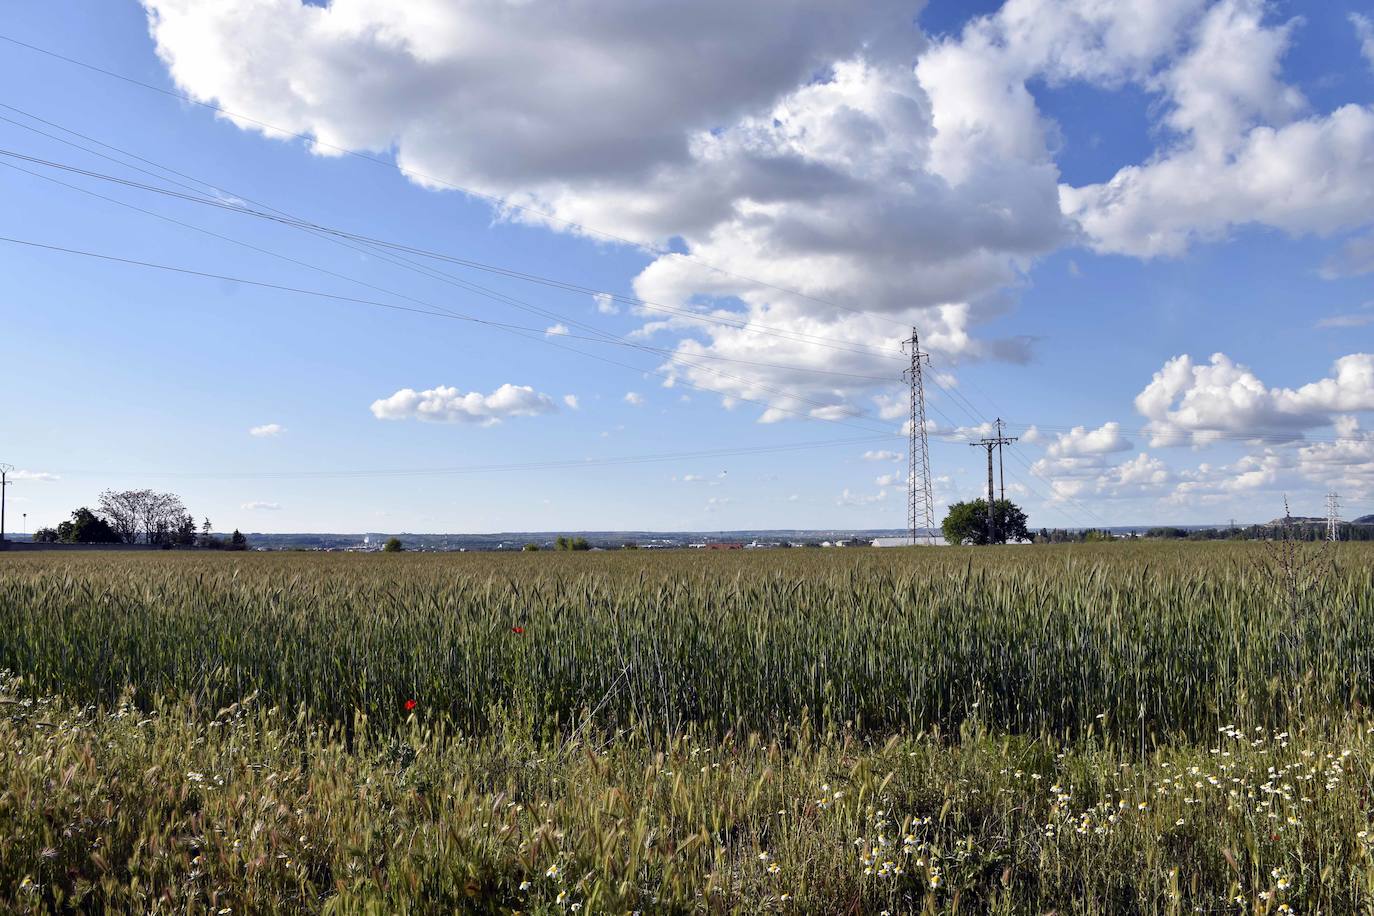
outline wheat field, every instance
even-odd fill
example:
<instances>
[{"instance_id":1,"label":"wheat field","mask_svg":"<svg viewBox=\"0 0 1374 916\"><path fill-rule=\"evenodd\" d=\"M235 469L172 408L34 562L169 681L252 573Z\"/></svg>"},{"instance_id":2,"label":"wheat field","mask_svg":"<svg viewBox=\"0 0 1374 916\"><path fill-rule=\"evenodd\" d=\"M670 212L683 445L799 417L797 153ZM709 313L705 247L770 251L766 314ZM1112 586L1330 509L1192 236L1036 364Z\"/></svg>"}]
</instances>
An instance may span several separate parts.
<instances>
[{"instance_id":1,"label":"wheat field","mask_svg":"<svg viewBox=\"0 0 1374 916\"><path fill-rule=\"evenodd\" d=\"M4 555L0 566L0 906L19 912L1041 913L1370 912L1374 902L1369 840L1374 721L1365 712L1374 688L1374 549L1364 545L1118 543L993 549L438 555L202 554Z\"/></svg>"}]
</instances>

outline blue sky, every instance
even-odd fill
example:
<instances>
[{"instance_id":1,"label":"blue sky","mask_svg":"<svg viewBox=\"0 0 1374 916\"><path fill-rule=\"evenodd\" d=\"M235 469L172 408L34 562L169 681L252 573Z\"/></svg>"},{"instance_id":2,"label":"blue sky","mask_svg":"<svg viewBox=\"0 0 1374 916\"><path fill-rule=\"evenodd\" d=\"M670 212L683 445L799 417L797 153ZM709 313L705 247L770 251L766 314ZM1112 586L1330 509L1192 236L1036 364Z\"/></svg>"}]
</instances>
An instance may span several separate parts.
<instances>
[{"instance_id":1,"label":"blue sky","mask_svg":"<svg viewBox=\"0 0 1374 916\"><path fill-rule=\"evenodd\" d=\"M88 2L11 4L0 34L233 112L238 118L1 41L0 148L47 164L0 156L0 237L535 329L532 333L0 242L0 315L11 396L0 403L0 459L21 469L10 491L10 529L54 524L110 486L172 489L219 530L443 531L896 527L905 524L905 461L866 453L906 453L898 339L914 322L932 351L930 454L941 504L979 494L982 452L964 444L999 415L1023 438L1007 461L1008 487L1037 526L1268 520L1287 494L1298 514L1321 514L1327 489L1341 491L1348 517L1374 508L1374 10L1366 3L1163 2L1156 4L877 2L838 18L822 0L700 4L691 23L630 0L590 8L433 0L411 3ZM560 289L423 257L350 246L232 210L246 200L323 226L555 280ZM203 197L210 183L221 208L70 171L72 167ZM560 325L582 338L606 331L652 351L543 333ZM322 141L265 134L263 123Z\"/></svg>"}]
</instances>

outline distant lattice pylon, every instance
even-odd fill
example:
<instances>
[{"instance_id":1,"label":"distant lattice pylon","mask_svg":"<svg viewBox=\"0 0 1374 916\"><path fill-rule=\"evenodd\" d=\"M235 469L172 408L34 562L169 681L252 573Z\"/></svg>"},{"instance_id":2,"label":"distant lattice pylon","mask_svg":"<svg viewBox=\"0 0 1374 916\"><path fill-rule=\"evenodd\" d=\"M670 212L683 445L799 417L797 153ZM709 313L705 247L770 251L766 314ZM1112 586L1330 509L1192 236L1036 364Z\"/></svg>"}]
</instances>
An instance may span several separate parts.
<instances>
[{"instance_id":1,"label":"distant lattice pylon","mask_svg":"<svg viewBox=\"0 0 1374 916\"><path fill-rule=\"evenodd\" d=\"M910 541L913 545L921 542L919 531L923 528L927 539L935 531L933 490L930 466L923 381L923 367L929 365L929 354L920 350L917 328L913 327L910 338L902 342L903 352L908 352L912 363L903 373L910 386L908 465L908 528Z\"/></svg>"}]
</instances>

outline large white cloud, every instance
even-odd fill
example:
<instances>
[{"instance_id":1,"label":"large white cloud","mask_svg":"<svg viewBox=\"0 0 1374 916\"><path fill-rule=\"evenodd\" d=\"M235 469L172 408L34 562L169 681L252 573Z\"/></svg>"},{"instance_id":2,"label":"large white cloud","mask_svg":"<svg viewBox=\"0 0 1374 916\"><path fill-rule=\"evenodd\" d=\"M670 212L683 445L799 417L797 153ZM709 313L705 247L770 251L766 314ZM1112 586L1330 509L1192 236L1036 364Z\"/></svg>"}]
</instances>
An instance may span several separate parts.
<instances>
[{"instance_id":1,"label":"large white cloud","mask_svg":"<svg viewBox=\"0 0 1374 916\"><path fill-rule=\"evenodd\" d=\"M826 0L702 0L687 7L612 0L592 4L542 0L336 0L324 7L293 0L144 0L158 52L182 89L237 113L239 126L273 135L264 123L316 137L321 155L343 148L391 152L415 180L440 188L450 182L533 209L498 208L502 216L578 233L592 227L654 246L679 245L695 257L657 255L635 280L635 292L656 305L730 319L736 329L641 307L645 336L666 335L678 358L663 368L670 378L770 405L761 418L852 416L901 369L895 343L911 323L945 365L971 359L1028 359L1029 340L990 336L987 325L1008 309L1034 258L1080 237L1099 250L1146 256L1175 253L1247 222L1321 234L1360 230L1374 214L1374 110L1354 103L1320 114L1282 76L1282 58L1300 30L1297 22L1275 21L1263 0L1012 0L949 37L930 44L914 26L922 0L835 4ZM1161 149L1100 185L1062 185L1054 159L1058 128L1041 114L1029 86L1073 81L1114 89L1131 83L1155 95ZM1359 242L1332 270L1363 270ZM708 356L755 363L737 371ZM616 302L602 296L597 310L614 314Z\"/></svg>"},{"instance_id":2,"label":"large white cloud","mask_svg":"<svg viewBox=\"0 0 1374 916\"><path fill-rule=\"evenodd\" d=\"M1298 439L1305 431L1330 424L1335 414L1374 409L1374 353L1355 353L1336 359L1330 376L1294 389L1267 386L1248 368L1233 361L1223 353L1215 353L1207 364L1197 364L1187 354L1170 359L1135 398L1136 409L1148 419L1147 428L1154 446L1210 443L1222 438L1249 437L1268 439Z\"/></svg>"},{"instance_id":3,"label":"large white cloud","mask_svg":"<svg viewBox=\"0 0 1374 916\"><path fill-rule=\"evenodd\" d=\"M399 390L390 396L373 402L370 410L378 419L391 420L415 419L440 423L469 422L492 425L508 417L524 417L557 412L557 407L553 398L528 386L518 386L506 383L490 394L475 392L465 393L454 387L442 386L422 391L407 388Z\"/></svg>"},{"instance_id":4,"label":"large white cloud","mask_svg":"<svg viewBox=\"0 0 1374 916\"><path fill-rule=\"evenodd\" d=\"M1238 225L1256 223L1296 233L1330 234L1370 224L1374 208L1374 183L1368 179L1374 160L1374 108L1345 104L1326 114L1313 114L1301 92L1282 81L1281 66L1300 21L1266 22L1271 5L1261 0L1223 0L1208 7L1192 32L1189 49L1143 83L1165 100L1163 123L1176 139L1143 164L1123 167L1107 182L1081 187L1063 186L1060 197L1065 211L1079 222L1095 250L1148 257L1179 254L1195 241L1221 238Z\"/></svg>"},{"instance_id":5,"label":"large white cloud","mask_svg":"<svg viewBox=\"0 0 1374 916\"><path fill-rule=\"evenodd\" d=\"M1008 306L1001 291L1020 282L1031 260L1070 238L1058 205L1058 176L1033 105L1019 124L1005 125L998 109L951 119L937 113L959 107L968 74L951 45L945 64L912 67L926 46L914 23L921 0L886 0L838 6L825 0L704 0L686 9L615 0L595 5L485 0L336 0L326 8L284 0L245 3L145 0L157 49L180 87L240 114L239 125L271 134L261 121L343 148L394 151L403 168L554 214L554 228L586 225L657 245L677 237L697 259L657 256L634 283L639 297L674 308L723 310L747 331L673 318L656 327L674 334L683 359L666 367L670 374L733 397L762 400L782 409L766 417L845 414L874 381L761 367L726 375L718 361L690 357L722 356L897 379L899 367L889 360L906 325L919 323L926 346L949 358L1026 358L1025 340L984 340L975 331ZM540 220L528 211L505 211L513 219ZM781 387L798 393L796 404L775 394Z\"/></svg>"}]
</instances>

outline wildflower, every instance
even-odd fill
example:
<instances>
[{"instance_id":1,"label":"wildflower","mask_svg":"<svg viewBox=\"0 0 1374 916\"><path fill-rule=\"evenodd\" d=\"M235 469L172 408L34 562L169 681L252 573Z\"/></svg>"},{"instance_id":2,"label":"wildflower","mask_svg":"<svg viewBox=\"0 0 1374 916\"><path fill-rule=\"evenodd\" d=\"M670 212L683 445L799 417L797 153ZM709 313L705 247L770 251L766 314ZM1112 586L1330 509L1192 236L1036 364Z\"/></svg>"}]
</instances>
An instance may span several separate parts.
<instances>
[{"instance_id":1,"label":"wildflower","mask_svg":"<svg viewBox=\"0 0 1374 916\"><path fill-rule=\"evenodd\" d=\"M523 880L519 886L519 890L523 892L528 890L532 884L527 880Z\"/></svg>"},{"instance_id":2,"label":"wildflower","mask_svg":"<svg viewBox=\"0 0 1374 916\"><path fill-rule=\"evenodd\" d=\"M570 908L572 912L576 913L581 910L583 904L579 903L573 903Z\"/></svg>"},{"instance_id":3,"label":"wildflower","mask_svg":"<svg viewBox=\"0 0 1374 916\"><path fill-rule=\"evenodd\" d=\"M511 632L516 635L524 635L526 629L522 626L512 626Z\"/></svg>"},{"instance_id":4,"label":"wildflower","mask_svg":"<svg viewBox=\"0 0 1374 916\"><path fill-rule=\"evenodd\" d=\"M771 874L776 875L781 871L780 866L775 862L769 864L767 871Z\"/></svg>"},{"instance_id":5,"label":"wildflower","mask_svg":"<svg viewBox=\"0 0 1374 916\"><path fill-rule=\"evenodd\" d=\"M559 866L555 863L549 867L549 868L546 872L546 878L556 878L559 873Z\"/></svg>"},{"instance_id":6,"label":"wildflower","mask_svg":"<svg viewBox=\"0 0 1374 916\"><path fill-rule=\"evenodd\" d=\"M418 705L416 700L412 699L407 699L404 704L405 711L409 712L414 710Z\"/></svg>"},{"instance_id":7,"label":"wildflower","mask_svg":"<svg viewBox=\"0 0 1374 916\"><path fill-rule=\"evenodd\" d=\"M556 899L556 903L560 905L564 902L567 896L567 892L564 890L560 890L558 894Z\"/></svg>"}]
</instances>

